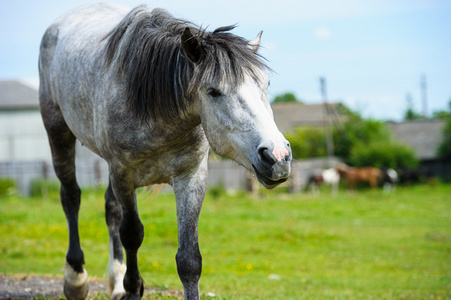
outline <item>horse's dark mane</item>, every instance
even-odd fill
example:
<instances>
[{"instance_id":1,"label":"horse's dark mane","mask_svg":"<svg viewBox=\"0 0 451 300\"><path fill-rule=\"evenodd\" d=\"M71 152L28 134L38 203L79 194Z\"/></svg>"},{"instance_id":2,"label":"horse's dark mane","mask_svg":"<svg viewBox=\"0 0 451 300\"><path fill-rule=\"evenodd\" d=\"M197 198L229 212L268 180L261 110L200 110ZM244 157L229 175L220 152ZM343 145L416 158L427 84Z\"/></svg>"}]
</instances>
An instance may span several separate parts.
<instances>
[{"instance_id":1,"label":"horse's dark mane","mask_svg":"<svg viewBox=\"0 0 451 300\"><path fill-rule=\"evenodd\" d=\"M229 32L236 26L221 27L212 32L200 29L189 22L177 19L162 9L155 9L151 11L144 6L139 6L126 15L122 21L106 36L106 66L115 68L117 78L126 81L126 101L134 115L145 122L160 117L165 120L170 120L186 112L188 102L196 92L197 87L210 83L217 83L223 81L236 86L242 81L245 71L253 75L253 70L267 68L261 57L248 47L248 41ZM189 61L181 47L181 36L187 25L191 31L202 43L205 53L197 68Z\"/></svg>"}]
</instances>

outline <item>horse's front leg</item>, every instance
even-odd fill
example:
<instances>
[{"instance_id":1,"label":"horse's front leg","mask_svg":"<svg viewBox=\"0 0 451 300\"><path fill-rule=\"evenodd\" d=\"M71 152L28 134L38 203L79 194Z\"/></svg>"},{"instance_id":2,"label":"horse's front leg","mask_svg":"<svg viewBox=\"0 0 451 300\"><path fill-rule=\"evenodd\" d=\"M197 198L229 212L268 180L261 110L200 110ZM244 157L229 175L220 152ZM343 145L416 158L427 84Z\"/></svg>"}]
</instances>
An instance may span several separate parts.
<instances>
[{"instance_id":1,"label":"horse's front leg","mask_svg":"<svg viewBox=\"0 0 451 300\"><path fill-rule=\"evenodd\" d=\"M184 300L195 300L200 299L199 292L199 281L202 269L202 259L199 248L197 231L199 217L204 197L207 178L207 163L205 159L196 172L196 173L189 177L179 178L174 179L172 184L175 192L177 209L178 237L179 244L176 259L178 273L184 288Z\"/></svg>"},{"instance_id":2,"label":"horse's front leg","mask_svg":"<svg viewBox=\"0 0 451 300\"><path fill-rule=\"evenodd\" d=\"M140 247L144 237L144 228L138 214L136 199L135 188L129 177L123 174L117 174L111 173L110 180L111 187L115 197L119 203L122 211L120 229L119 227L120 238L126 254L126 270L123 282L123 284L125 291L125 296L121 299L141 299L144 291L143 281L139 272L137 254L139 247ZM120 264L120 259L117 260Z\"/></svg>"}]
</instances>

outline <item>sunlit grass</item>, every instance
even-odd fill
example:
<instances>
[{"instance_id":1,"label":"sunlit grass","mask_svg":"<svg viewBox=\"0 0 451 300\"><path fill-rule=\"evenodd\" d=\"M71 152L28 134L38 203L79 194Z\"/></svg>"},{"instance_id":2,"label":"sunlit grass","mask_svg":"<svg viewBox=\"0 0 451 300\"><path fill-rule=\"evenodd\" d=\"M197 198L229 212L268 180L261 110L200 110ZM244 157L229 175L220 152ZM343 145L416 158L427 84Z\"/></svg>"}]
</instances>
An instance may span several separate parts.
<instances>
[{"instance_id":1,"label":"sunlit grass","mask_svg":"<svg viewBox=\"0 0 451 300\"><path fill-rule=\"evenodd\" d=\"M380 191L366 191L350 194L344 191L333 197L325 191L319 196L307 194L290 195L264 191L259 198L251 198L243 194L232 196L222 194L206 197L199 224L199 238L203 261L201 288L202 294L213 293L218 299L451 299L451 185L399 187L395 193L387 195ZM61 275L68 243L65 216L55 195L45 200L39 199L19 198L12 196L0 199L0 272L10 274L46 274ZM147 285L182 290L176 269L177 233L174 196L161 194L153 197L143 190L139 196L140 216L145 228L145 240L139 252L140 270ZM83 192L80 216L80 232L88 273L93 277L106 278L108 258L108 236L104 218L103 192L88 190ZM147 299L158 299L157 295Z\"/></svg>"}]
</instances>

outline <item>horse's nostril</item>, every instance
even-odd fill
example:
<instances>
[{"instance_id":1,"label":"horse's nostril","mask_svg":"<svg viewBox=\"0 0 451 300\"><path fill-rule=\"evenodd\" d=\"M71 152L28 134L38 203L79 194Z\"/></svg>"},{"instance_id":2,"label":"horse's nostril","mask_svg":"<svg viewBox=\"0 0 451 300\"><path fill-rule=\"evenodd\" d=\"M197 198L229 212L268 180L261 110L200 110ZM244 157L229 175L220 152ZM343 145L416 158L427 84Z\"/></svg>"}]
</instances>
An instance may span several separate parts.
<instances>
[{"instance_id":1,"label":"horse's nostril","mask_svg":"<svg viewBox=\"0 0 451 300\"><path fill-rule=\"evenodd\" d=\"M277 161L277 160L274 156L269 150L268 148L264 147L258 149L258 153L260 161L265 165L269 167L272 167Z\"/></svg>"}]
</instances>

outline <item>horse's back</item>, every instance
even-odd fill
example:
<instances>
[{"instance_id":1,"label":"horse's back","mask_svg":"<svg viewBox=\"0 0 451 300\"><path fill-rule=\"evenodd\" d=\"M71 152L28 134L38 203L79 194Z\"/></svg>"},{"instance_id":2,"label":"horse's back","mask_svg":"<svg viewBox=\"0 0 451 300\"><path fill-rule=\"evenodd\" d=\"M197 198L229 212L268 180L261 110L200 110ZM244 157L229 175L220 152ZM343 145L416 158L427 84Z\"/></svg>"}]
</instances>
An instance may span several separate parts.
<instances>
[{"instance_id":1,"label":"horse's back","mask_svg":"<svg viewBox=\"0 0 451 300\"><path fill-rule=\"evenodd\" d=\"M99 63L101 44L103 39L121 20L128 10L126 7L110 4L95 4L77 8L70 11L55 20L47 29L41 41L39 61L39 68L41 88L47 92L50 92L50 78L52 81L52 87L58 86L54 81L58 81L65 80L70 82L62 82L61 87L71 83L73 84L78 83L71 75L82 75L75 73L90 65L95 65L94 62Z\"/></svg>"},{"instance_id":2,"label":"horse's back","mask_svg":"<svg viewBox=\"0 0 451 300\"><path fill-rule=\"evenodd\" d=\"M96 4L77 8L68 12L57 19L50 25L43 37L41 42L39 62L40 86L40 99L41 111L47 110L54 114L46 120L44 116L44 122L47 127L51 126L52 119L62 118L75 136L93 151L98 153L93 136L95 125L93 119L96 94L111 89L101 82L108 82L107 76L103 67L104 62L103 55L103 39L120 21L129 9L121 6L109 4ZM56 112L60 116L54 116Z\"/></svg>"},{"instance_id":3,"label":"horse's back","mask_svg":"<svg viewBox=\"0 0 451 300\"><path fill-rule=\"evenodd\" d=\"M77 31L84 34L87 32L94 32L102 30L102 28L116 25L126 14L130 9L124 6L106 3L98 3L75 8L62 15L53 22L52 26L58 26L61 34L65 35L67 32L76 30Z\"/></svg>"},{"instance_id":4,"label":"horse's back","mask_svg":"<svg viewBox=\"0 0 451 300\"><path fill-rule=\"evenodd\" d=\"M75 53L77 56L97 45L91 43L95 40L98 44L103 37L121 20L128 10L126 7L110 4L95 4L77 8L70 11L55 20L48 28L43 37L41 42L39 63L40 63L41 76L46 75L41 73L55 63L53 59L58 46L62 50L71 50L65 54Z\"/></svg>"}]
</instances>

